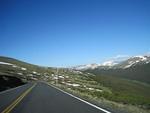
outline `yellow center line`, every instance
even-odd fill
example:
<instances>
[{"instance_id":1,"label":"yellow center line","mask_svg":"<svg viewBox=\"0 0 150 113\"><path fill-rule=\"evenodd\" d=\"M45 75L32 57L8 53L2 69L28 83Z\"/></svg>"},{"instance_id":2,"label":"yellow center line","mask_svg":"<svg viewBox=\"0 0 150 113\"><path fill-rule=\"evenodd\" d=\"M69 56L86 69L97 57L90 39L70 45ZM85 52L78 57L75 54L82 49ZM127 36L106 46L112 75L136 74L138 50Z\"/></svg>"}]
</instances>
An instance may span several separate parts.
<instances>
[{"instance_id":1,"label":"yellow center line","mask_svg":"<svg viewBox=\"0 0 150 113\"><path fill-rule=\"evenodd\" d=\"M8 113L13 109L15 108L18 103L19 105L19 101L20 103L22 99L36 86L36 82L33 86L28 89L14 101L5 109L0 113Z\"/></svg>"}]
</instances>

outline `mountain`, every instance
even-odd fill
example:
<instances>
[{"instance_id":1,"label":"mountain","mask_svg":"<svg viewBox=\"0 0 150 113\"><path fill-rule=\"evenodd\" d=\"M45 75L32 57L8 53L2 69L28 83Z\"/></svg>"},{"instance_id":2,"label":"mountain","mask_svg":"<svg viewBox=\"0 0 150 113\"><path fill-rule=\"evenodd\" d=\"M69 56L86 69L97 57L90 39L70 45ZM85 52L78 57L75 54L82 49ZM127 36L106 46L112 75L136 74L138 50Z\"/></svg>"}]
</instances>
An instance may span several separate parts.
<instances>
[{"instance_id":1,"label":"mountain","mask_svg":"<svg viewBox=\"0 0 150 113\"><path fill-rule=\"evenodd\" d=\"M117 59L109 60L104 62L100 64L96 64L96 63L93 64L81 65L73 67L72 68L72 69L77 70L81 70L96 69L115 69L119 68L124 69L129 68L133 66L144 64L146 64L150 63L150 57L149 55L145 56L147 55L143 56L134 56L127 59L121 59L123 60Z\"/></svg>"},{"instance_id":2,"label":"mountain","mask_svg":"<svg viewBox=\"0 0 150 113\"><path fill-rule=\"evenodd\" d=\"M101 63L103 64L99 64L93 63L94 64L81 65L73 67L70 69L78 70L82 70L93 69L100 68L104 69L107 68L111 68L113 66L118 64L119 62L120 61L110 60L108 61Z\"/></svg>"},{"instance_id":3,"label":"mountain","mask_svg":"<svg viewBox=\"0 0 150 113\"><path fill-rule=\"evenodd\" d=\"M76 70L81 70L94 69L100 66L101 65L95 63L93 64L81 65L73 67L70 68Z\"/></svg>"},{"instance_id":4,"label":"mountain","mask_svg":"<svg viewBox=\"0 0 150 113\"><path fill-rule=\"evenodd\" d=\"M92 73L96 75L108 75L115 76L128 79L139 81L146 83L150 83L150 56L146 55L148 56L135 56L128 59L112 66L108 66L104 68L105 67L99 66L98 67L94 69L90 69L90 68L86 70L83 71L85 72Z\"/></svg>"},{"instance_id":5,"label":"mountain","mask_svg":"<svg viewBox=\"0 0 150 113\"><path fill-rule=\"evenodd\" d=\"M116 65L117 68L123 68L124 69L132 67L137 65L141 65L150 63L150 56L135 56L133 57L132 57L128 59L127 60L120 63L121 64Z\"/></svg>"}]
</instances>

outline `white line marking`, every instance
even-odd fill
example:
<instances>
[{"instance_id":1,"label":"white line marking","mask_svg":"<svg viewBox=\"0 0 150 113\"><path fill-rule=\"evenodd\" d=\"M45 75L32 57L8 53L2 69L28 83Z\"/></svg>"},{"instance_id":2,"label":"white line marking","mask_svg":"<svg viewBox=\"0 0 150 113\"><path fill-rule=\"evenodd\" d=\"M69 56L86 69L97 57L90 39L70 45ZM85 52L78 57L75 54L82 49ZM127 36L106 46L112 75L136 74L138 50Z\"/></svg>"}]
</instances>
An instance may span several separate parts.
<instances>
[{"instance_id":1,"label":"white line marking","mask_svg":"<svg viewBox=\"0 0 150 113\"><path fill-rule=\"evenodd\" d=\"M111 112L97 106L82 99L71 94L60 89L50 84L46 83L47 84L60 91L72 97L85 103L89 105L102 111L106 113L111 113Z\"/></svg>"}]
</instances>

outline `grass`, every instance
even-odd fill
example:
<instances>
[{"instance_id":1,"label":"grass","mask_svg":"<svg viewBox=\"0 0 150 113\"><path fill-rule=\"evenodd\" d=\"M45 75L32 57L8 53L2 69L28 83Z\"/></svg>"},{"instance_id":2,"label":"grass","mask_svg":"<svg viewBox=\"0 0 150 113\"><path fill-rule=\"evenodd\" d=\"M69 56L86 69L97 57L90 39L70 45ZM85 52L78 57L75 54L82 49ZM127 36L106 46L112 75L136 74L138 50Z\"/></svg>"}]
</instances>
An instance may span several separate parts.
<instances>
[{"instance_id":1,"label":"grass","mask_svg":"<svg viewBox=\"0 0 150 113\"><path fill-rule=\"evenodd\" d=\"M150 95L149 97L150 93L150 86L142 84L136 83L131 81L125 80L127 79L122 79L109 76L97 76L93 77L94 80L111 89L112 90L112 94L110 95L105 94L102 96L110 100L118 102L121 102L125 104L139 105L144 108L150 109Z\"/></svg>"},{"instance_id":2,"label":"grass","mask_svg":"<svg viewBox=\"0 0 150 113\"><path fill-rule=\"evenodd\" d=\"M69 79L63 81L71 83L79 84L81 86L76 87L67 85L58 80L57 86L64 90L82 98L98 105L114 109L121 111L125 111L131 113L149 113L150 111L150 96L149 98L150 92L150 86L147 84L142 84L142 83L119 78L110 76L91 76L87 74L83 73L84 74L78 74L71 72L64 72L66 73L62 73L59 75L63 74L65 76L69 76Z\"/></svg>"}]
</instances>

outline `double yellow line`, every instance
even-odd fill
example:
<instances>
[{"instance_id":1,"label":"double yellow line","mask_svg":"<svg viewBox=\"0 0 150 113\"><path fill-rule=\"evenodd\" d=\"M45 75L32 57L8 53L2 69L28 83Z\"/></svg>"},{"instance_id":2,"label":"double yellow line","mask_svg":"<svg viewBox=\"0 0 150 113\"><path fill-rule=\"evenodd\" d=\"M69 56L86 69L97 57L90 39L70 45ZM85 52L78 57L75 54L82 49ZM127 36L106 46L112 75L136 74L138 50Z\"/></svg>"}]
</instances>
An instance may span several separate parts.
<instances>
[{"instance_id":1,"label":"double yellow line","mask_svg":"<svg viewBox=\"0 0 150 113\"><path fill-rule=\"evenodd\" d=\"M36 82L33 86L28 89L22 94L14 101L5 109L0 113L8 113L13 109L14 109L16 105L20 102L21 102L21 101L32 89L36 86Z\"/></svg>"}]
</instances>

